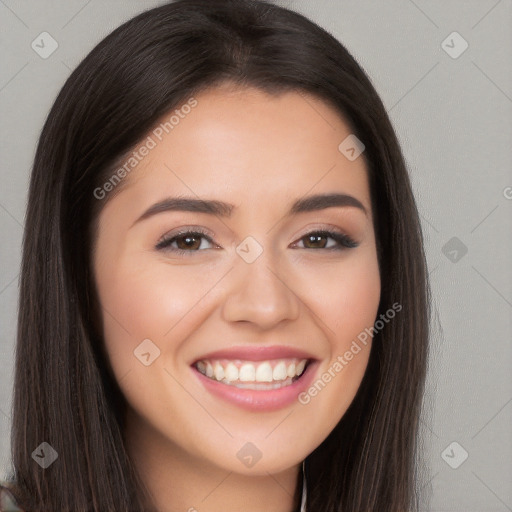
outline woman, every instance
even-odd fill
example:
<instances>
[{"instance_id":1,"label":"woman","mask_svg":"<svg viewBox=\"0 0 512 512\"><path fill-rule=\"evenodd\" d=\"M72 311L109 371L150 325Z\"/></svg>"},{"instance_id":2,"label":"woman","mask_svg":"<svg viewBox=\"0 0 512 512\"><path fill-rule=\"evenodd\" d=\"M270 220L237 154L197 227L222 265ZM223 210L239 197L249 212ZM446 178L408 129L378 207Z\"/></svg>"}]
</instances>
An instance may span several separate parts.
<instances>
[{"instance_id":1,"label":"woman","mask_svg":"<svg viewBox=\"0 0 512 512\"><path fill-rule=\"evenodd\" d=\"M419 506L415 480L418 425L428 352L429 293L420 224L403 156L387 114L370 81L345 48L321 28L295 12L257 0L179 0L136 16L104 39L74 71L59 94L41 134L31 179L23 252L13 415L11 492L21 509L33 511L223 510L324 511L406 511Z\"/></svg>"}]
</instances>

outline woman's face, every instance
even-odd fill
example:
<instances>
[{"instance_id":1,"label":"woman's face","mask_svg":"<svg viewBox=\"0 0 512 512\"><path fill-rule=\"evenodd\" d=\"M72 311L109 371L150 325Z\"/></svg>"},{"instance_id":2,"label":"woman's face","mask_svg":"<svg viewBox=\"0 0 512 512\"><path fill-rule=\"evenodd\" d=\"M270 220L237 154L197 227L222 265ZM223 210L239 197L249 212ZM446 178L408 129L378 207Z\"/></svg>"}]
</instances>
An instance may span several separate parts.
<instances>
[{"instance_id":1,"label":"woman's face","mask_svg":"<svg viewBox=\"0 0 512 512\"><path fill-rule=\"evenodd\" d=\"M315 97L291 91L274 97L255 89L222 88L201 93L176 112L170 112L138 147L118 195L114 196L101 211L94 255L94 273L102 310L104 341L113 372L128 403L128 426L148 453L198 461L238 473L260 475L282 471L299 463L328 436L353 400L366 368L372 341L360 342L357 337L375 322L381 293L367 172L363 158L346 149L351 131L333 109Z\"/></svg>"}]
</instances>

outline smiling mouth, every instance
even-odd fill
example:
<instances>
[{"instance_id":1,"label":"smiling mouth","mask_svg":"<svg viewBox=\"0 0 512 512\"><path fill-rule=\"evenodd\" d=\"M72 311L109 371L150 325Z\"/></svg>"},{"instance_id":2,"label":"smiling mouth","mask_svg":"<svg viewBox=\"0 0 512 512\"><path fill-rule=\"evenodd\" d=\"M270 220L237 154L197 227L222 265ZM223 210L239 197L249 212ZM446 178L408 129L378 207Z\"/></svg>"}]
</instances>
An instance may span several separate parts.
<instances>
[{"instance_id":1,"label":"smiling mouth","mask_svg":"<svg viewBox=\"0 0 512 512\"><path fill-rule=\"evenodd\" d=\"M200 373L211 380L242 389L261 390L268 390L277 389L291 385L303 375L311 360L300 358L287 358L261 361L253 361L218 359L200 360L191 365Z\"/></svg>"}]
</instances>

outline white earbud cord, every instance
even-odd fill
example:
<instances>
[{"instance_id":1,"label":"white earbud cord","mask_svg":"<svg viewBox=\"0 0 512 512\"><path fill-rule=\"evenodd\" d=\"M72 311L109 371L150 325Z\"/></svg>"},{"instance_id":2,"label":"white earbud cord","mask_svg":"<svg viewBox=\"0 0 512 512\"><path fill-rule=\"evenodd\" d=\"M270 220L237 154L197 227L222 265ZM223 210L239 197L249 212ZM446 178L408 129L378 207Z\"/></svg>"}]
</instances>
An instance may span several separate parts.
<instances>
[{"instance_id":1,"label":"white earbud cord","mask_svg":"<svg viewBox=\"0 0 512 512\"><path fill-rule=\"evenodd\" d=\"M302 464L303 481L302 492L302 497L301 501L300 512L306 512L306 508L307 490L306 480L305 469L305 459Z\"/></svg>"}]
</instances>

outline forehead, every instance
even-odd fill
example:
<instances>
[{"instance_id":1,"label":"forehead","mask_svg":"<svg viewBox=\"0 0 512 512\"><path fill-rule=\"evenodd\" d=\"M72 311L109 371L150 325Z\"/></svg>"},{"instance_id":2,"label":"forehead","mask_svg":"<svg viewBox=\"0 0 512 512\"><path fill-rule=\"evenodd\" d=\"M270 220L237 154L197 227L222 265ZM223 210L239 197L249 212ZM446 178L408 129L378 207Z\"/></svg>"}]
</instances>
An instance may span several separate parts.
<instances>
[{"instance_id":1,"label":"forehead","mask_svg":"<svg viewBox=\"0 0 512 512\"><path fill-rule=\"evenodd\" d=\"M134 170L124 178L122 194L130 195L132 201L146 205L170 195L183 194L191 196L226 199L241 205L258 207L263 202L281 202L289 196L290 201L310 193L338 192L354 194L371 211L365 162L363 157L350 161L337 148L351 133L349 126L335 110L325 102L311 95L296 91L270 94L257 89L225 86L205 91L163 116L144 140L137 146L136 151L144 146L151 147Z\"/></svg>"}]
</instances>

